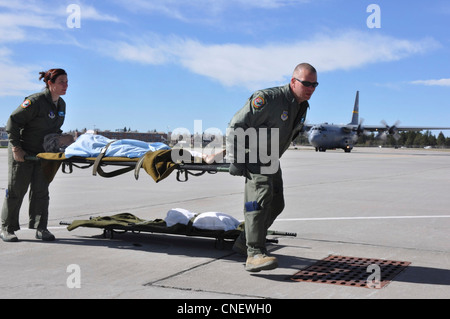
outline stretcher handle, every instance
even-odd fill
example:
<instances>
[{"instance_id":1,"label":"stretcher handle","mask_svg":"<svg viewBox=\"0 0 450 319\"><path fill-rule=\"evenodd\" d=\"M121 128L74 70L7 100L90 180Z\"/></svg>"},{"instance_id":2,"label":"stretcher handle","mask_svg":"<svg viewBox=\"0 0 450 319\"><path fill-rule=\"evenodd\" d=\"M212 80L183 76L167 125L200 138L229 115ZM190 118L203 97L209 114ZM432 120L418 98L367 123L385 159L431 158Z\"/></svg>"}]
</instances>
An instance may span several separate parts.
<instances>
[{"instance_id":1,"label":"stretcher handle","mask_svg":"<svg viewBox=\"0 0 450 319\"><path fill-rule=\"evenodd\" d=\"M206 173L214 174L218 172L229 172L229 164L208 164L207 165L201 164L183 164L179 166L176 177L177 181L182 182L188 182L188 175L196 176L200 176ZM182 174L185 175L183 179L181 178ZM193 171L197 171L199 173L193 173Z\"/></svg>"},{"instance_id":2,"label":"stretcher handle","mask_svg":"<svg viewBox=\"0 0 450 319\"><path fill-rule=\"evenodd\" d=\"M25 161L39 161L40 159L38 157L34 156L27 155L24 157Z\"/></svg>"},{"instance_id":3,"label":"stretcher handle","mask_svg":"<svg viewBox=\"0 0 450 319\"><path fill-rule=\"evenodd\" d=\"M229 172L229 164L223 164L183 164L178 167L182 170L194 171L211 172Z\"/></svg>"},{"instance_id":4,"label":"stretcher handle","mask_svg":"<svg viewBox=\"0 0 450 319\"><path fill-rule=\"evenodd\" d=\"M297 235L297 233L285 232L272 230L268 230L267 233L268 235L279 236L287 236L296 237Z\"/></svg>"}]
</instances>

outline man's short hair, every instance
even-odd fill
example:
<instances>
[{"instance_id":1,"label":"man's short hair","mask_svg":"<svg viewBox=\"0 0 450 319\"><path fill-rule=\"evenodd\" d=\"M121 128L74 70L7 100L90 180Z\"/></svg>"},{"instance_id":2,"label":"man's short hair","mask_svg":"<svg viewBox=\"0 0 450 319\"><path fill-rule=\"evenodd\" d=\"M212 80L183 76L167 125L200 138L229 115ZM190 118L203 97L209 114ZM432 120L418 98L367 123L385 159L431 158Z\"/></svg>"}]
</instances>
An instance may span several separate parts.
<instances>
[{"instance_id":1,"label":"man's short hair","mask_svg":"<svg viewBox=\"0 0 450 319\"><path fill-rule=\"evenodd\" d=\"M302 70L307 70L313 73L317 73L316 69L310 64L308 63L302 63L297 65L293 73L295 75L299 74Z\"/></svg>"}]
</instances>

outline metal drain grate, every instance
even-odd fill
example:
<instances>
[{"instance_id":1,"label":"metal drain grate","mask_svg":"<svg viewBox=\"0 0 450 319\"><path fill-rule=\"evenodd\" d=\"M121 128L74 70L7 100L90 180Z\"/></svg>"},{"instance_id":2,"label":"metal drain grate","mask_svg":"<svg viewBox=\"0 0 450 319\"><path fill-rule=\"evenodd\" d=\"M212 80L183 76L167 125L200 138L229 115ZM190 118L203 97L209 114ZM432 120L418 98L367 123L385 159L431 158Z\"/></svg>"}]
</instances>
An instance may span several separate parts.
<instances>
[{"instance_id":1,"label":"metal drain grate","mask_svg":"<svg viewBox=\"0 0 450 319\"><path fill-rule=\"evenodd\" d=\"M337 285L348 286L374 288L381 288L388 284L390 281L408 266L410 262L395 261L369 258L365 258L337 256L332 255L296 273L291 279L295 281L306 282L324 283Z\"/></svg>"}]
</instances>

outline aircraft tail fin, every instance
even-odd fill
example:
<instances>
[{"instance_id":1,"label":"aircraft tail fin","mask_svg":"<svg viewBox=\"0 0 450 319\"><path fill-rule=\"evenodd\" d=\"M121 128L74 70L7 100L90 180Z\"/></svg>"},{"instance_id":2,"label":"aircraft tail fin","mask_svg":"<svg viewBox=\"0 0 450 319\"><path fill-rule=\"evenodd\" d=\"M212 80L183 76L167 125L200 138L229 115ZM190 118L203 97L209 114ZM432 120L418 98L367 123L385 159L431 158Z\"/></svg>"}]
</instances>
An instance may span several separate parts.
<instances>
[{"instance_id":1,"label":"aircraft tail fin","mask_svg":"<svg viewBox=\"0 0 450 319\"><path fill-rule=\"evenodd\" d=\"M352 120L350 124L354 125L358 125L359 123L359 91L357 91L356 94L355 103L352 118Z\"/></svg>"}]
</instances>

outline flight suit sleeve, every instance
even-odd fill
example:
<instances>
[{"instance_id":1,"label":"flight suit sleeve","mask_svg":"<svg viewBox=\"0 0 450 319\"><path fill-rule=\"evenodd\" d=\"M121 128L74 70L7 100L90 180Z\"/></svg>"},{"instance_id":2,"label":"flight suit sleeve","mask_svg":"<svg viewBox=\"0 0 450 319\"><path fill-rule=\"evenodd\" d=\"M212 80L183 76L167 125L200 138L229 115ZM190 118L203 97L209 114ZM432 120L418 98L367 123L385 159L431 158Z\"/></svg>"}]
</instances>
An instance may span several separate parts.
<instances>
[{"instance_id":1,"label":"flight suit sleeve","mask_svg":"<svg viewBox=\"0 0 450 319\"><path fill-rule=\"evenodd\" d=\"M257 91L249 98L243 108L238 111L232 119L227 131L227 147L226 152L228 161L234 163L243 161L244 153L248 154L248 151L257 149L256 145L249 145L248 142L258 143L258 129L262 127L266 127L265 123L268 115L267 98L266 94L261 91Z\"/></svg>"},{"instance_id":2,"label":"flight suit sleeve","mask_svg":"<svg viewBox=\"0 0 450 319\"><path fill-rule=\"evenodd\" d=\"M294 141L299 135L299 134L304 132L304 126L307 114L307 112L309 108L309 103L306 101L301 104L301 111L300 111L295 123L296 127L295 125L292 136L291 141Z\"/></svg>"},{"instance_id":3,"label":"flight suit sleeve","mask_svg":"<svg viewBox=\"0 0 450 319\"><path fill-rule=\"evenodd\" d=\"M271 97L263 91L258 91L253 95L249 101L250 107L249 106L248 126L255 128L267 127L267 122L270 115L270 109Z\"/></svg>"},{"instance_id":4,"label":"flight suit sleeve","mask_svg":"<svg viewBox=\"0 0 450 319\"><path fill-rule=\"evenodd\" d=\"M253 94L247 101L245 105L232 119L230 127L235 128L239 127L244 129L265 127L267 120L269 116L270 102L270 97L262 91L258 91Z\"/></svg>"},{"instance_id":5,"label":"flight suit sleeve","mask_svg":"<svg viewBox=\"0 0 450 319\"><path fill-rule=\"evenodd\" d=\"M9 137L9 141L12 146L21 147L20 138L21 140L21 131L26 125L30 121L35 117L36 117L39 111L39 105L30 99L25 99L23 103L12 113L8 120L6 128Z\"/></svg>"}]
</instances>

